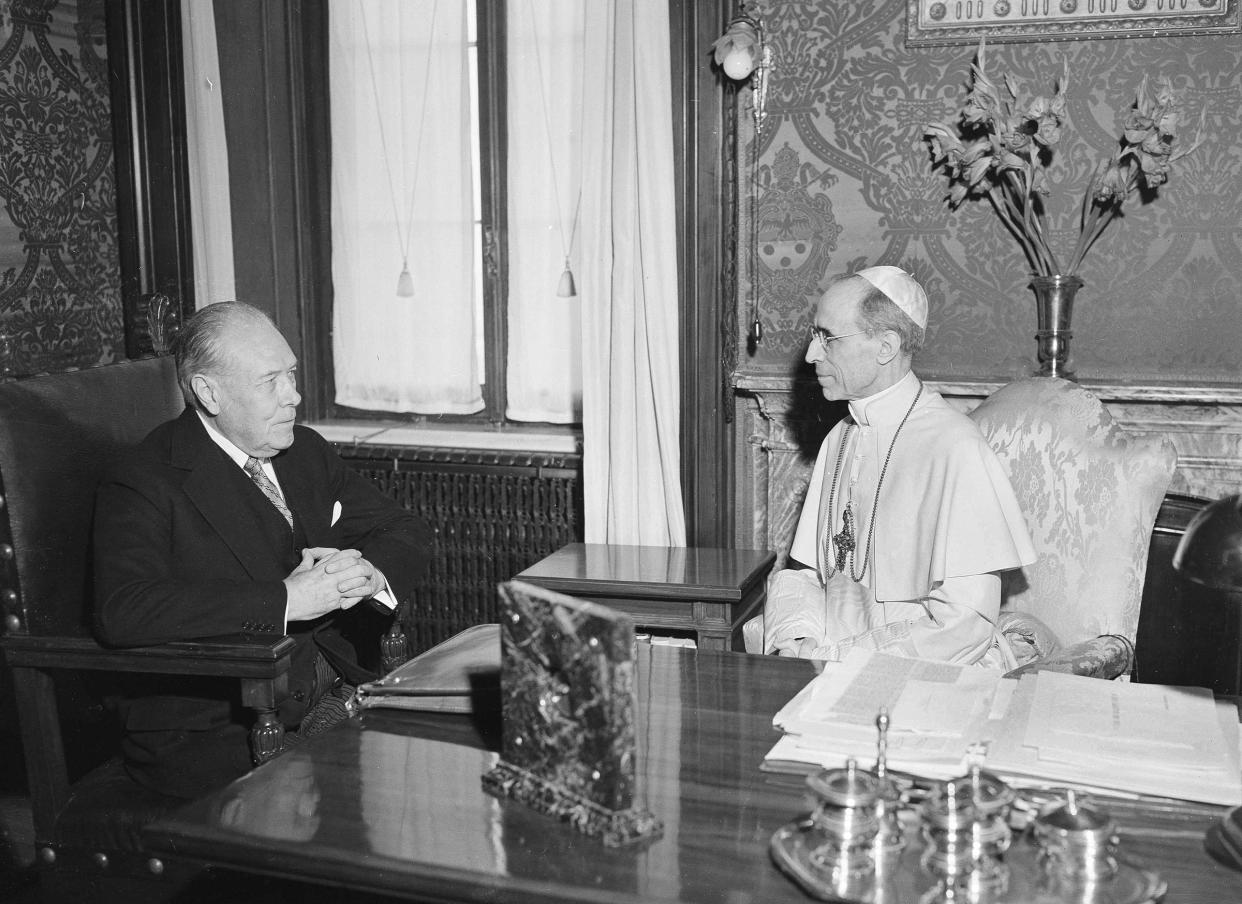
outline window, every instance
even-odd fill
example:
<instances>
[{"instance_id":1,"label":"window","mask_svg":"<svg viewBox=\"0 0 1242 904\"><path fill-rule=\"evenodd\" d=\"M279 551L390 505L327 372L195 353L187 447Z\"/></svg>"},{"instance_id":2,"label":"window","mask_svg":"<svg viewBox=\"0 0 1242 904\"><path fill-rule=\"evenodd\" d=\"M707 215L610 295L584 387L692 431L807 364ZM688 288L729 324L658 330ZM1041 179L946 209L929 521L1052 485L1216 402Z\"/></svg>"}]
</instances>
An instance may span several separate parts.
<instances>
[{"instance_id":1,"label":"window","mask_svg":"<svg viewBox=\"0 0 1242 904\"><path fill-rule=\"evenodd\" d=\"M360 412L564 423L580 421L579 301L556 295L567 258L574 259L579 162L582 26L581 0L512 0L504 4L471 0L338 0L329 7L332 156L333 360L337 415Z\"/></svg>"}]
</instances>

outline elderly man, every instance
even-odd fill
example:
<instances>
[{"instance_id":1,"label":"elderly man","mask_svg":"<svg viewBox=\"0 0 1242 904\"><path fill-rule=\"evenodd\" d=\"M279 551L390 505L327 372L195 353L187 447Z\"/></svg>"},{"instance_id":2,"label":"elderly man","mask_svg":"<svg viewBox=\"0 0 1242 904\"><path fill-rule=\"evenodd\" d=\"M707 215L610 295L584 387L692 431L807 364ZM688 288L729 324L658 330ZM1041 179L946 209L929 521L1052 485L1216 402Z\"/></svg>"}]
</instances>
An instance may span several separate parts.
<instances>
[{"instance_id":1,"label":"elderly man","mask_svg":"<svg viewBox=\"0 0 1242 904\"><path fill-rule=\"evenodd\" d=\"M104 643L132 646L239 633L289 634L297 641L289 676L290 697L277 713L284 725L307 732L340 714L347 686L374 677L360 665L349 633L360 630L357 603L367 600L390 611L429 561L431 529L346 466L319 434L295 424L297 359L265 313L244 303L209 305L187 321L175 344L177 375L188 406L181 416L160 426L109 471L98 490L95 532L96 627ZM233 685L198 679L171 679L157 686L142 683L121 703L127 769L136 780L163 793L189 798L246 772L252 763Z\"/></svg>"},{"instance_id":2,"label":"elderly man","mask_svg":"<svg viewBox=\"0 0 1242 904\"><path fill-rule=\"evenodd\" d=\"M849 416L835 426L820 448L791 550L791 558L810 567L779 572L772 583L764 617L764 652L836 660L854 646L913 657L1007 668L1017 664L997 626L1001 587L999 572L1033 562L1036 556L1008 480L977 427L913 374L910 361L921 345L927 320L927 297L919 284L900 268L879 265L834 282L817 303L806 360L813 365L825 399L849 402Z\"/></svg>"}]
</instances>

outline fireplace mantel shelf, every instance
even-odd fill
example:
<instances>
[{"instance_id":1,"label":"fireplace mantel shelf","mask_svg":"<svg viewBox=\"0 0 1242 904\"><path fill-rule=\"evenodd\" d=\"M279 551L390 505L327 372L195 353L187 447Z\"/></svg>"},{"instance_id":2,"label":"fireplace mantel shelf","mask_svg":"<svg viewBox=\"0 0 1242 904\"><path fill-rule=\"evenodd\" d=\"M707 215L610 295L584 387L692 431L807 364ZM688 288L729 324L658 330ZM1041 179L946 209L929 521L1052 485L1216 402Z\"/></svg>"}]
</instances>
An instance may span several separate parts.
<instances>
[{"instance_id":1,"label":"fireplace mantel shelf","mask_svg":"<svg viewBox=\"0 0 1242 904\"><path fill-rule=\"evenodd\" d=\"M1078 382L1102 400L1113 402L1143 402L1212 405L1242 405L1242 383L1206 382L1097 380L1082 378ZM942 379L926 378L927 385L946 396L985 398L1008 382L1009 378L960 378ZM792 391L796 381L786 376L748 373L734 373L733 387L740 392L753 393L779 393Z\"/></svg>"}]
</instances>

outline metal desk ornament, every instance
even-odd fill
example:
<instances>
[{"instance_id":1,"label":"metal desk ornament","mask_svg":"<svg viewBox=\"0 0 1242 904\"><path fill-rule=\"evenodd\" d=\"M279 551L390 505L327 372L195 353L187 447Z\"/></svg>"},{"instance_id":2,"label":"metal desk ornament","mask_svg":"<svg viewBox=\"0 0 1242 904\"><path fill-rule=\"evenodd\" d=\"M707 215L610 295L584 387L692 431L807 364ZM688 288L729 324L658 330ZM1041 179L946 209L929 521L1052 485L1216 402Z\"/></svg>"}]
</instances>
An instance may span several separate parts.
<instances>
[{"instance_id":1,"label":"metal desk ornament","mask_svg":"<svg viewBox=\"0 0 1242 904\"><path fill-rule=\"evenodd\" d=\"M1085 804L1073 791L1043 809L1029 827L1016 831L1015 791L1001 779L975 765L966 775L936 784L918 805L889 771L886 763L888 715L883 709L878 718L877 762L872 770L860 769L852 757L842 769L823 769L806 778L815 803L811 814L784 825L771 836L770 852L775 864L812 898L843 904L1158 904L1168 886L1156 873L1133 864L1120 852L1116 826L1106 814Z\"/></svg>"},{"instance_id":2,"label":"metal desk ornament","mask_svg":"<svg viewBox=\"0 0 1242 904\"><path fill-rule=\"evenodd\" d=\"M482 776L483 789L498 796L507 796L570 824L577 830L613 847L659 837L663 833L660 821L638 802L634 691L634 625L626 614L513 580L501 586L501 684L503 733L500 763Z\"/></svg>"}]
</instances>

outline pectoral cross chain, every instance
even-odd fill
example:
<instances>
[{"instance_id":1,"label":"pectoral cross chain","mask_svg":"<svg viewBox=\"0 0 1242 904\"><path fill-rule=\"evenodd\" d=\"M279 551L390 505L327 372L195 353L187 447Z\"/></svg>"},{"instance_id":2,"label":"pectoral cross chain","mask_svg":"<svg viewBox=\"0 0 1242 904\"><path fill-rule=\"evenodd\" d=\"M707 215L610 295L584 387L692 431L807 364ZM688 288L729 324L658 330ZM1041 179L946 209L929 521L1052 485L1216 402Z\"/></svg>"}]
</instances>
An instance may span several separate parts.
<instances>
[{"instance_id":1,"label":"pectoral cross chain","mask_svg":"<svg viewBox=\"0 0 1242 904\"><path fill-rule=\"evenodd\" d=\"M853 524L853 517L851 504L847 503L842 515L842 530L833 536L833 541L836 547L836 571L844 571L847 555L853 551L856 545Z\"/></svg>"}]
</instances>

